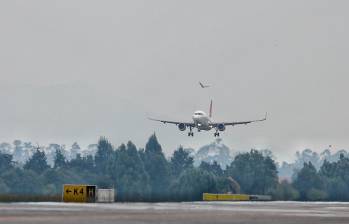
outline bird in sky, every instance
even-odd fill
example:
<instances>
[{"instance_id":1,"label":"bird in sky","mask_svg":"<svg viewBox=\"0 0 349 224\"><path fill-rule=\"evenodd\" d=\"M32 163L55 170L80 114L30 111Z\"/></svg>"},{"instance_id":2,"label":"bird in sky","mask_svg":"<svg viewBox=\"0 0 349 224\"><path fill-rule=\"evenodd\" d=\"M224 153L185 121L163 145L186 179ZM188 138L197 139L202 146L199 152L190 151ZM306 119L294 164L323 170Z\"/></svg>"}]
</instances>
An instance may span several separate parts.
<instances>
[{"instance_id":1,"label":"bird in sky","mask_svg":"<svg viewBox=\"0 0 349 224\"><path fill-rule=\"evenodd\" d=\"M211 86L209 85L205 85L200 82L199 81L199 86L200 84L201 88L207 88Z\"/></svg>"}]
</instances>

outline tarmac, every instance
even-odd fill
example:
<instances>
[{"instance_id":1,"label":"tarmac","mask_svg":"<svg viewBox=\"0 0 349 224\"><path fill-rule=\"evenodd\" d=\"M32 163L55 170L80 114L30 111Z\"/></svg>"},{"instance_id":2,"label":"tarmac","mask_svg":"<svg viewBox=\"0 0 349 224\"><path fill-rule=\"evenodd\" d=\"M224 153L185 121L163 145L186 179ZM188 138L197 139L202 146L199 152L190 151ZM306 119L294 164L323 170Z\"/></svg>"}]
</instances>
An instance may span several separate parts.
<instances>
[{"instance_id":1,"label":"tarmac","mask_svg":"<svg viewBox=\"0 0 349 224\"><path fill-rule=\"evenodd\" d=\"M94 204L56 203L44 202L39 203L0 203L0 223L16 223L20 224L49 223L60 224L65 223L72 224L85 223L90 224L94 223L102 224L117 223L129 224L152 223L211 223L267 223L271 224L276 223L286 223L288 224L295 223L299 224L306 223L328 224L335 223L349 224L349 203L331 202L196 202L174 203L128 203Z\"/></svg>"}]
</instances>

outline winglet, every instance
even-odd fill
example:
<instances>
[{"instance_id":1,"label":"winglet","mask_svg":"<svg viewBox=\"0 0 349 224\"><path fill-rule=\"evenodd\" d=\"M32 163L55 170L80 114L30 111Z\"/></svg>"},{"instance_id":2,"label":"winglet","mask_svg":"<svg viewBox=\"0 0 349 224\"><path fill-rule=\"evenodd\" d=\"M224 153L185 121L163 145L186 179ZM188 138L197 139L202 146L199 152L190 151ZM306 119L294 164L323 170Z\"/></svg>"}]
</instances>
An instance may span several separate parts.
<instances>
[{"instance_id":1,"label":"winglet","mask_svg":"<svg viewBox=\"0 0 349 224\"><path fill-rule=\"evenodd\" d=\"M266 111L265 116L263 120L267 120L267 117L268 113Z\"/></svg>"},{"instance_id":2,"label":"winglet","mask_svg":"<svg viewBox=\"0 0 349 224\"><path fill-rule=\"evenodd\" d=\"M148 117L149 120L162 122L162 123L166 124L168 122L160 120Z\"/></svg>"}]
</instances>

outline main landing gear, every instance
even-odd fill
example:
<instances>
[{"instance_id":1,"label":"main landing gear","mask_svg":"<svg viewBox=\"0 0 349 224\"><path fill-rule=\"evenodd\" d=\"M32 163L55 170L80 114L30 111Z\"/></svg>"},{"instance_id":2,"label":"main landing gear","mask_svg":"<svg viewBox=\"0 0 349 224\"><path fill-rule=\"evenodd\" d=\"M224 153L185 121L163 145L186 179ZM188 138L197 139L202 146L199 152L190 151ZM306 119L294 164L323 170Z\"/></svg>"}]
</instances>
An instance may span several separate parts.
<instances>
[{"instance_id":1,"label":"main landing gear","mask_svg":"<svg viewBox=\"0 0 349 224\"><path fill-rule=\"evenodd\" d=\"M192 132L192 127L190 127L190 132L189 130L188 136L189 136L193 137L194 135L193 130Z\"/></svg>"}]
</instances>

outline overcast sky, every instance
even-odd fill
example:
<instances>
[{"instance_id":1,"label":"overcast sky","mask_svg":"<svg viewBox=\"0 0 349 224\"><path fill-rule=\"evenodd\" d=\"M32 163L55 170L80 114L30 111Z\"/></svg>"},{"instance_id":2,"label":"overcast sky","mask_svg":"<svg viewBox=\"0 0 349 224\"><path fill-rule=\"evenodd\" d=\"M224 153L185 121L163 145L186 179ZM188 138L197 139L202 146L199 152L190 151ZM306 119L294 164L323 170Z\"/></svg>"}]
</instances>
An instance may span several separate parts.
<instances>
[{"instance_id":1,"label":"overcast sky","mask_svg":"<svg viewBox=\"0 0 349 224\"><path fill-rule=\"evenodd\" d=\"M0 142L18 139L47 144L52 142L70 144L77 140L82 146L97 142L98 136L106 136L116 146L130 139L142 148L151 134L155 131L165 152L169 155L179 144L196 148L214 140L213 133L196 133L194 138L187 137L187 132L181 132L174 126L149 121L146 117L190 121L192 113L197 109L208 110L210 98L214 101L213 118L219 121L230 121L262 118L267 110L270 116L266 122L231 128L221 135L224 143L234 150L247 150L251 148L270 148L279 160L292 160L297 150L308 148L318 151L325 149L331 143L335 149L349 148L348 101L349 67L349 24L349 1L294 0L216 1L191 0L177 1L100 1L47 1L29 1L1 0L0 8ZM213 88L203 89L199 88L198 81L211 84Z\"/></svg>"}]
</instances>

